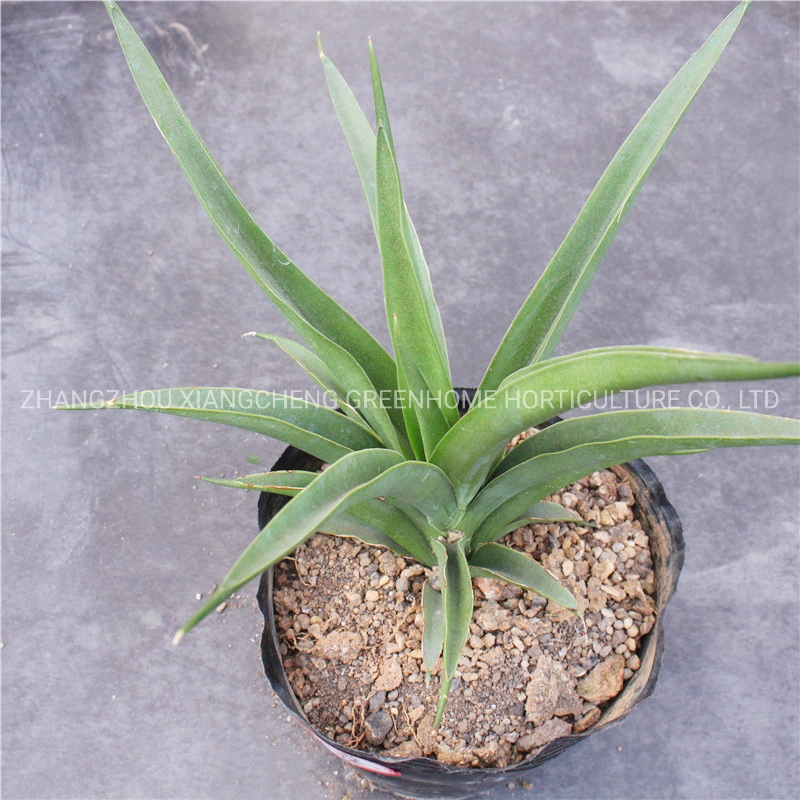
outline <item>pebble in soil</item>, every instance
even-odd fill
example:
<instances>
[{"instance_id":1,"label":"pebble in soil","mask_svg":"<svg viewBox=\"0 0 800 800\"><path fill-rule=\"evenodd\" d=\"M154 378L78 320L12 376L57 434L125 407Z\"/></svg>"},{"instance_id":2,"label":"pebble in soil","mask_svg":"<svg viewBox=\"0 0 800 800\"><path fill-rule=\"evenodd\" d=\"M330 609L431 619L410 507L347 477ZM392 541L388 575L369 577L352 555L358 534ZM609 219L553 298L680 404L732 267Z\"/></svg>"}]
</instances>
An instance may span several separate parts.
<instances>
[{"instance_id":1,"label":"pebble in soil","mask_svg":"<svg viewBox=\"0 0 800 800\"><path fill-rule=\"evenodd\" d=\"M637 518L631 487L609 470L602 470L548 498L574 510L598 529L573 523L525 526L507 535L505 542L532 556L569 587L585 612L586 632L573 615L533 593L490 579L474 579L475 605L468 643L462 654L441 727L432 729L439 688L439 662L430 680L422 673L421 587L430 570L410 560L354 540L316 534L276 569L275 610L285 671L307 717L322 732L341 743L403 757L426 755L455 766L506 766L527 757L554 738L586 730L598 720L604 707L639 667L638 642L654 626L653 575L648 535Z\"/></svg>"}]
</instances>

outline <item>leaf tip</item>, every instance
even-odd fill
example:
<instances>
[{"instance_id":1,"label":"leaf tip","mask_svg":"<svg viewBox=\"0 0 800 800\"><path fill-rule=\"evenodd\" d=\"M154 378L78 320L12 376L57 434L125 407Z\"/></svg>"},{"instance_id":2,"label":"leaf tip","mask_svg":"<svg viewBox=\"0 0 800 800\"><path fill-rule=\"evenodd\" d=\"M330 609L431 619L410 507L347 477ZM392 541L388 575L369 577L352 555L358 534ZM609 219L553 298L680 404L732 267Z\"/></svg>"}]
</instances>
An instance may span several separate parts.
<instances>
[{"instance_id":1,"label":"leaf tip","mask_svg":"<svg viewBox=\"0 0 800 800\"><path fill-rule=\"evenodd\" d=\"M172 642L173 646L177 646L185 635L185 630L180 628L173 637Z\"/></svg>"},{"instance_id":2,"label":"leaf tip","mask_svg":"<svg viewBox=\"0 0 800 800\"><path fill-rule=\"evenodd\" d=\"M320 59L324 59L325 57L322 44L320 31L317 31L317 40L318 52Z\"/></svg>"}]
</instances>

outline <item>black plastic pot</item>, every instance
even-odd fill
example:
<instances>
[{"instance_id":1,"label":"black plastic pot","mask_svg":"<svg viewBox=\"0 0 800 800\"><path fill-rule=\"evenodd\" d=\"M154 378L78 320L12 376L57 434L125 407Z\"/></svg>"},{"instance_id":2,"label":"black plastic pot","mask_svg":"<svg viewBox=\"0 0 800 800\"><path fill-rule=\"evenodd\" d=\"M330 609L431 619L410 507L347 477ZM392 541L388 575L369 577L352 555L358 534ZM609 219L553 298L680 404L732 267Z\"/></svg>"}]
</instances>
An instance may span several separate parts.
<instances>
[{"instance_id":1,"label":"black plastic pot","mask_svg":"<svg viewBox=\"0 0 800 800\"><path fill-rule=\"evenodd\" d=\"M452 768L430 758L400 759L358 750L339 744L316 730L307 720L290 686L283 668L273 610L273 570L262 575L258 593L259 606L265 618L265 627L262 639L262 656L266 674L273 688L296 721L345 762L369 773L370 779L381 788L407 798L466 798L499 784L516 779L590 735L619 722L640 702L653 692L662 660L664 645L661 619L664 608L675 589L684 558L684 542L679 518L667 499L658 478L643 461L638 460L612 469L630 482L643 526L648 531L653 558L655 581L656 624L641 641L638 652L641 663L639 670L628 680L622 691L607 707L598 721L587 731L553 740L528 759L505 768ZM290 446L272 467L276 470L293 469L317 470L322 462ZM263 527L288 500L285 496L263 493L259 499L259 527ZM468 403L469 393L464 393L464 399Z\"/></svg>"}]
</instances>

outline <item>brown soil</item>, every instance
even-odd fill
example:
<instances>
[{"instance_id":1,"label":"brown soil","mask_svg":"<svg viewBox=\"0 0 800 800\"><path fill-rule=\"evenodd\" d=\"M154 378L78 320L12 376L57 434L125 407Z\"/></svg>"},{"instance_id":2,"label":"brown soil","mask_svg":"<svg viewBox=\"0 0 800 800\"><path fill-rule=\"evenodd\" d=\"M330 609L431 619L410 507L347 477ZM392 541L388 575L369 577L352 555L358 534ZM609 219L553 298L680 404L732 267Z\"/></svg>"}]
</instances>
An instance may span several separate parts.
<instances>
[{"instance_id":1,"label":"brown soil","mask_svg":"<svg viewBox=\"0 0 800 800\"><path fill-rule=\"evenodd\" d=\"M601 525L596 529L568 523L522 527L507 536L505 542L531 555L570 588L585 612L586 633L574 616L531 592L488 579L475 579L475 604L470 640L463 653L440 729L432 727L439 692L438 664L430 681L421 670L421 588L429 569L378 547L317 534L276 569L275 612L286 674L310 722L328 736L344 744L403 757L427 755L449 764L465 766L505 766L526 758L552 739L589 728L639 666L638 641L654 626L653 573L647 533L637 519L632 490L611 471L600 471L549 498L577 511L583 519Z\"/></svg>"}]
</instances>

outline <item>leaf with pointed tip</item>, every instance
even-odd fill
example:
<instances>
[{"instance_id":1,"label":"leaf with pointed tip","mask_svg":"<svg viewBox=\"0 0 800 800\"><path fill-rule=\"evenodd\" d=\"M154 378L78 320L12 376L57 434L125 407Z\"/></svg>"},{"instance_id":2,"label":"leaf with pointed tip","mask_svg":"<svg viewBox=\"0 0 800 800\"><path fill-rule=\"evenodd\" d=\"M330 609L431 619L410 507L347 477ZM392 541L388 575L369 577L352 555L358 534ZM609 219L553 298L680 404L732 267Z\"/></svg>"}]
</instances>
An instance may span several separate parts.
<instances>
[{"instance_id":1,"label":"leaf with pointed tip","mask_svg":"<svg viewBox=\"0 0 800 800\"><path fill-rule=\"evenodd\" d=\"M372 449L349 453L334 463L288 503L273 517L233 566L214 594L190 619L180 631L185 633L240 587L290 553L316 531L324 527L328 521L362 503L382 497L389 499L396 497L418 508L440 529L447 530L458 514L453 487L441 471L429 464L404 460L396 452L384 449Z\"/></svg>"},{"instance_id":2,"label":"leaf with pointed tip","mask_svg":"<svg viewBox=\"0 0 800 800\"><path fill-rule=\"evenodd\" d=\"M747 412L676 408L677 409L620 411L565 420L542 430L521 444L525 449L520 453L512 451L492 479L476 497L460 523L461 529L471 536L473 546L497 537L498 533L534 502L595 471L634 459L648 456L689 454L716 448L761 445L800 444L800 420L763 415ZM537 443L526 444L540 437Z\"/></svg>"},{"instance_id":3,"label":"leaf with pointed tip","mask_svg":"<svg viewBox=\"0 0 800 800\"><path fill-rule=\"evenodd\" d=\"M438 559L444 623L444 632L442 654L442 671L439 703L434 722L434 729L440 724L449 695L450 687L456 671L459 659L468 639L473 610L473 594L469 566L464 550L464 539L458 541L448 542L437 540L433 546Z\"/></svg>"},{"instance_id":4,"label":"leaf with pointed tip","mask_svg":"<svg viewBox=\"0 0 800 800\"><path fill-rule=\"evenodd\" d=\"M494 543L483 545L473 552L469 559L471 577L486 577L501 580L531 590L571 611L578 614L579 607L573 594L543 567L529 556L516 550Z\"/></svg>"},{"instance_id":5,"label":"leaf with pointed tip","mask_svg":"<svg viewBox=\"0 0 800 800\"><path fill-rule=\"evenodd\" d=\"M188 387L156 390L146 390L118 397L112 401L104 404L104 408L126 408L159 412L224 424L272 437L301 449L327 462L332 462L352 451L374 448L381 443L367 427L331 409L288 396L270 392L235 388ZM98 408L92 404L80 404L68 408L81 409Z\"/></svg>"},{"instance_id":6,"label":"leaf with pointed tip","mask_svg":"<svg viewBox=\"0 0 800 800\"><path fill-rule=\"evenodd\" d=\"M406 550L382 530L369 526L356 519L351 515L346 513L328 520L323 525L320 532L339 537L354 538L367 544L387 548L400 555L414 558L414 554Z\"/></svg>"},{"instance_id":7,"label":"leaf with pointed tip","mask_svg":"<svg viewBox=\"0 0 800 800\"><path fill-rule=\"evenodd\" d=\"M525 512L523 516L512 521L499 531L493 538L498 539L523 526L532 525L567 522L576 524L582 527L593 528L598 527L596 523L586 521L576 513L555 503L547 502L535 503L532 508Z\"/></svg>"},{"instance_id":8,"label":"leaf with pointed tip","mask_svg":"<svg viewBox=\"0 0 800 800\"><path fill-rule=\"evenodd\" d=\"M579 352L568 356L538 363L517 371L504 382L501 389L474 405L446 435L438 445L430 460L444 470L459 491L459 503L464 507L475 495L508 442L518 433L572 408L590 401L595 395L656 385L710 381L727 381L786 377L800 374L800 365L792 363L762 362L743 356L713 354L667 348L643 347L611 347Z\"/></svg>"},{"instance_id":9,"label":"leaf with pointed tip","mask_svg":"<svg viewBox=\"0 0 800 800\"><path fill-rule=\"evenodd\" d=\"M735 8L664 89L622 145L601 177L560 247L523 304L504 337L479 387L482 392L494 390L506 376L530 363L547 358L555 348L633 201L679 122L733 35L750 3L746 2Z\"/></svg>"},{"instance_id":10,"label":"leaf with pointed tip","mask_svg":"<svg viewBox=\"0 0 800 800\"><path fill-rule=\"evenodd\" d=\"M291 324L325 363L337 363L348 371L348 385L358 381L360 371L366 373L372 386L379 391L396 389L396 378L393 360L379 343L351 316L292 263L262 231L235 193L188 119L145 46L115 3L106 0L105 4L138 88L156 124L172 149L204 208L220 234L251 276Z\"/></svg>"},{"instance_id":11,"label":"leaf with pointed tip","mask_svg":"<svg viewBox=\"0 0 800 800\"><path fill-rule=\"evenodd\" d=\"M370 543L390 548L402 555L407 555L428 566L432 566L436 561L429 543L428 524L426 518L414 508L402 509L385 500L375 499L355 506L327 523L324 531L336 535L352 535ZM321 473L296 470L288 470L242 476L234 480L201 478L208 483L227 487L268 492L282 495L295 496L313 482ZM362 532L350 534L339 533L348 525ZM425 533L417 525L423 525Z\"/></svg>"},{"instance_id":12,"label":"leaf with pointed tip","mask_svg":"<svg viewBox=\"0 0 800 800\"><path fill-rule=\"evenodd\" d=\"M408 457L412 456L412 451L404 432L396 428L385 406L378 402L372 402L374 396L369 393L375 390L365 373L359 385L346 384L340 377L348 373L338 362L326 363L314 353L293 340L269 334L254 332L254 336L274 343L295 361L330 396L347 415L358 421L365 420L384 444ZM355 408L351 403L355 400ZM361 415L357 409L361 409Z\"/></svg>"},{"instance_id":13,"label":"leaf with pointed tip","mask_svg":"<svg viewBox=\"0 0 800 800\"><path fill-rule=\"evenodd\" d=\"M425 672L431 674L442 651L444 639L444 619L442 594L431 586L430 581L426 580L423 585L422 596L422 606L424 625L422 647L423 661L422 665Z\"/></svg>"},{"instance_id":14,"label":"leaf with pointed tip","mask_svg":"<svg viewBox=\"0 0 800 800\"><path fill-rule=\"evenodd\" d=\"M319 473L299 470L279 470L270 472L247 475L234 479L218 479L201 476L201 480L211 484L226 487L268 492L283 495L294 496L307 486L317 477Z\"/></svg>"},{"instance_id":15,"label":"leaf with pointed tip","mask_svg":"<svg viewBox=\"0 0 800 800\"><path fill-rule=\"evenodd\" d=\"M367 201L376 238L380 245L377 215L376 167L376 136L355 97L339 71L322 50L321 42L318 37L319 52L332 100L357 168ZM407 209L403 203L404 221L404 233L433 334L443 361L447 364L447 349L439 312L435 302L428 269L420 243ZM370 41L370 52L377 117L388 133L389 142L393 147L383 91L374 50Z\"/></svg>"},{"instance_id":16,"label":"leaf with pointed tip","mask_svg":"<svg viewBox=\"0 0 800 800\"><path fill-rule=\"evenodd\" d=\"M448 366L436 343L424 297L424 291L416 274L403 232L404 208L401 189L394 156L383 128L378 127L376 167L378 225L387 319L397 362L408 384L398 388L410 390L415 395L422 394L424 402L414 409L425 446L425 453L430 453L443 434L459 418L455 404L446 402L453 391Z\"/></svg>"},{"instance_id":17,"label":"leaf with pointed tip","mask_svg":"<svg viewBox=\"0 0 800 800\"><path fill-rule=\"evenodd\" d=\"M355 505L344 515L352 517L361 523L383 531L396 545L386 545L402 554L408 554L421 563L429 567L437 563L430 544L429 531L431 527L424 513L409 504L393 498L393 503L383 497Z\"/></svg>"}]
</instances>

